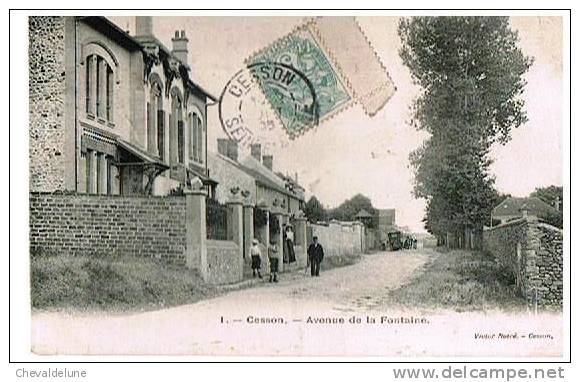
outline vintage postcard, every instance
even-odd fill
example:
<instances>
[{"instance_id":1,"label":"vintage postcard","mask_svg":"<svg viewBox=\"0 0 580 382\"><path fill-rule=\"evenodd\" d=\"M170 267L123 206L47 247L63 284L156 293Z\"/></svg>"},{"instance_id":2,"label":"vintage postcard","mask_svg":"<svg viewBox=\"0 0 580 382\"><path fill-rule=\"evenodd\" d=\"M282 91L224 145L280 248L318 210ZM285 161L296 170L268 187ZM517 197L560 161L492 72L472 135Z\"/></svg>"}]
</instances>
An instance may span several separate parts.
<instances>
[{"instance_id":1,"label":"vintage postcard","mask_svg":"<svg viewBox=\"0 0 580 382\"><path fill-rule=\"evenodd\" d=\"M568 233L569 195L565 173L565 77L563 17L538 11L536 15L400 15L221 16L113 15L32 15L28 17L29 250L30 266L31 352L36 356L132 355L241 356L314 356L387 357L391 359L565 359L568 346Z\"/></svg>"}]
</instances>

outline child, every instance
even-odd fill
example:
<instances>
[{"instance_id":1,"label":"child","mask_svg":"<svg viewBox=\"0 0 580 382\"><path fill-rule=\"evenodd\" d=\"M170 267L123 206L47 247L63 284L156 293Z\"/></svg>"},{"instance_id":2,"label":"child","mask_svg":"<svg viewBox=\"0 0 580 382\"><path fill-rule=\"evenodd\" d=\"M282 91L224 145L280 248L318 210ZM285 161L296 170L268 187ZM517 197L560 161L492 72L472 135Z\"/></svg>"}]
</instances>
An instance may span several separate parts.
<instances>
[{"instance_id":1,"label":"child","mask_svg":"<svg viewBox=\"0 0 580 382\"><path fill-rule=\"evenodd\" d=\"M278 249L276 243L272 243L269 249L268 256L270 264L270 275L269 282L278 282L278 264L279 260L278 255Z\"/></svg>"},{"instance_id":2,"label":"child","mask_svg":"<svg viewBox=\"0 0 580 382\"><path fill-rule=\"evenodd\" d=\"M253 277L256 277L256 272L260 279L262 278L261 271L260 273L261 267L261 252L259 246L258 247L259 242L257 239L253 239L251 249L250 247L251 262L251 266L253 274Z\"/></svg>"}]
</instances>

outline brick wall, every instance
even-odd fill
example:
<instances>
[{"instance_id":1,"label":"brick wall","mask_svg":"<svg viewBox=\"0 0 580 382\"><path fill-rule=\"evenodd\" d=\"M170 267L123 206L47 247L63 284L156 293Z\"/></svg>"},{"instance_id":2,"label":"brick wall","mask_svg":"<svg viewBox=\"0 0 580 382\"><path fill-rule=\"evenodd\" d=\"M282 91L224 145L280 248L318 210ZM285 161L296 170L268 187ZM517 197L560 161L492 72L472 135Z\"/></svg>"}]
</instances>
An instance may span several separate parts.
<instances>
[{"instance_id":1,"label":"brick wall","mask_svg":"<svg viewBox=\"0 0 580 382\"><path fill-rule=\"evenodd\" d=\"M65 35L65 17L35 16L29 18L29 91L30 149L29 153L30 161L30 185L31 191L51 191L64 189L65 175L65 154L62 150L65 146Z\"/></svg>"},{"instance_id":2,"label":"brick wall","mask_svg":"<svg viewBox=\"0 0 580 382\"><path fill-rule=\"evenodd\" d=\"M511 270L516 279L516 285L531 306L535 303L536 293L539 306L561 306L563 298L563 283L562 230L539 221L533 216L512 221L484 231L484 248L495 256L497 260Z\"/></svg>"},{"instance_id":3,"label":"brick wall","mask_svg":"<svg viewBox=\"0 0 580 382\"><path fill-rule=\"evenodd\" d=\"M32 254L55 253L100 255L105 254L112 255L153 257L180 264L185 264L186 228L186 212L185 197L134 197L67 194L31 193L30 198L30 242Z\"/></svg>"}]
</instances>

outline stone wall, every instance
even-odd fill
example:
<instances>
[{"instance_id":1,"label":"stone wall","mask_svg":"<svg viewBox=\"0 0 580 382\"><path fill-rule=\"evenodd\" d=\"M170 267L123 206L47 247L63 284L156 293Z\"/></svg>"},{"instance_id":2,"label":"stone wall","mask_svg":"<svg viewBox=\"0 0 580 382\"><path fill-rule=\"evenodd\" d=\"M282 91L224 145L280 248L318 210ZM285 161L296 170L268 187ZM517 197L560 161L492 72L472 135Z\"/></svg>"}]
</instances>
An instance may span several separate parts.
<instances>
[{"instance_id":1,"label":"stone wall","mask_svg":"<svg viewBox=\"0 0 580 382\"><path fill-rule=\"evenodd\" d=\"M509 222L484 231L484 248L496 257L498 261L511 270L516 280L516 285L530 305L535 305L536 298L539 306L561 306L563 299L563 256L562 247L563 241L562 230L539 221L533 217L528 217Z\"/></svg>"},{"instance_id":2,"label":"stone wall","mask_svg":"<svg viewBox=\"0 0 580 382\"><path fill-rule=\"evenodd\" d=\"M29 151L30 165L30 191L52 191L65 189L65 153L63 149L65 145L65 91L66 87L65 64L65 17L35 16L29 18L29 121L30 147Z\"/></svg>"},{"instance_id":3,"label":"stone wall","mask_svg":"<svg viewBox=\"0 0 580 382\"><path fill-rule=\"evenodd\" d=\"M242 263L238 260L239 252L237 244L231 241L208 240L206 243L207 247L207 271L208 277L206 281L212 284L227 284L241 281L243 274Z\"/></svg>"},{"instance_id":4,"label":"stone wall","mask_svg":"<svg viewBox=\"0 0 580 382\"><path fill-rule=\"evenodd\" d=\"M364 236L362 227L359 223L343 222L330 222L328 225L310 224L311 230L311 236L317 236L319 243L324 247L325 256L338 256L358 254L361 253L364 243Z\"/></svg>"},{"instance_id":5,"label":"stone wall","mask_svg":"<svg viewBox=\"0 0 580 382\"><path fill-rule=\"evenodd\" d=\"M31 193L30 198L30 248L32 254L52 254L63 253L77 255L112 255L153 257L180 264L185 264L186 232L186 209L184 197L136 197L106 196L79 194L64 194Z\"/></svg>"}]
</instances>

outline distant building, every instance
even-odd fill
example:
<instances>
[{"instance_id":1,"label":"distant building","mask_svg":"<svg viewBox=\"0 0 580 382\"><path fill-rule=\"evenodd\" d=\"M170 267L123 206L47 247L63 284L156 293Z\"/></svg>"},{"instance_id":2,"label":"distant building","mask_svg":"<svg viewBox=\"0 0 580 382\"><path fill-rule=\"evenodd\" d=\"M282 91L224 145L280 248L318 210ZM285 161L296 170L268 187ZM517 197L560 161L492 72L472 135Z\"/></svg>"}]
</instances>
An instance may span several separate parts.
<instances>
[{"instance_id":1,"label":"distant building","mask_svg":"<svg viewBox=\"0 0 580 382\"><path fill-rule=\"evenodd\" d=\"M371 213L364 209L361 209L355 216L356 220L357 220L363 223L366 227L370 226L372 222L373 216Z\"/></svg>"},{"instance_id":2,"label":"distant building","mask_svg":"<svg viewBox=\"0 0 580 382\"><path fill-rule=\"evenodd\" d=\"M525 213L535 216L543 216L552 213L558 213L558 210L536 197L509 197L494 208L492 212L492 220L496 220L503 224L509 221L523 217Z\"/></svg>"},{"instance_id":3,"label":"distant building","mask_svg":"<svg viewBox=\"0 0 580 382\"><path fill-rule=\"evenodd\" d=\"M396 209L377 209L377 217L376 215L377 227L381 230L392 230L396 229L396 224L395 220L396 216Z\"/></svg>"},{"instance_id":4,"label":"distant building","mask_svg":"<svg viewBox=\"0 0 580 382\"><path fill-rule=\"evenodd\" d=\"M273 155L262 155L261 144L252 144L252 155L241 159L238 154L238 145L236 141L229 139L218 139L218 154L208 153L210 176L219 183L215 189L214 196L220 202L225 202L229 197L230 189L234 187L240 187L242 191L247 191L251 204L255 207L264 207L282 209L291 216L299 213L304 207L304 188L298 184L296 180L282 175L273 171Z\"/></svg>"}]
</instances>

